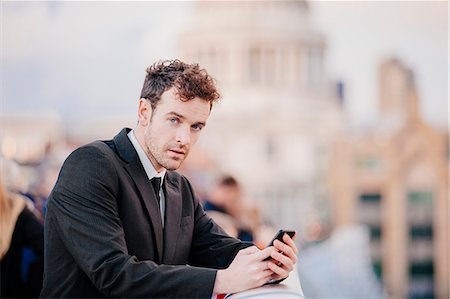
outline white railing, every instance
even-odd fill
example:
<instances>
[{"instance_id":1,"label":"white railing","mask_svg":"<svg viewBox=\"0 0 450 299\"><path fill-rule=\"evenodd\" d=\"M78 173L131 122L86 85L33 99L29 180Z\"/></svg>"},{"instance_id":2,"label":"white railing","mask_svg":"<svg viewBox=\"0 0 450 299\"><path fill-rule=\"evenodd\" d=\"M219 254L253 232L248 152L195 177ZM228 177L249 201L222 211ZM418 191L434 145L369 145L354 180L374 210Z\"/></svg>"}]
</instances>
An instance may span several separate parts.
<instances>
[{"instance_id":1,"label":"white railing","mask_svg":"<svg viewBox=\"0 0 450 299\"><path fill-rule=\"evenodd\" d=\"M260 299L271 298L275 298L277 299L284 298L288 299L293 298L300 299L298 298L306 299L302 290L297 270L293 270L290 274L288 278L279 284L271 285L267 285L254 289L241 292L226 296L225 298L233 299L256 298Z\"/></svg>"}]
</instances>

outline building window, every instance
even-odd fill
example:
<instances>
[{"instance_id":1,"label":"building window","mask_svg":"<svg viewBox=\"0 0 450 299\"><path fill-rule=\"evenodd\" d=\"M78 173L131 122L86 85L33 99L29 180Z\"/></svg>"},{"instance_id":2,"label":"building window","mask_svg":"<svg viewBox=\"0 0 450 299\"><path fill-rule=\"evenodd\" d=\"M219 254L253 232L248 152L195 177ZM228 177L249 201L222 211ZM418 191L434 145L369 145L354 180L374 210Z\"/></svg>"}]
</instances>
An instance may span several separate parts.
<instances>
[{"instance_id":1,"label":"building window","mask_svg":"<svg viewBox=\"0 0 450 299\"><path fill-rule=\"evenodd\" d=\"M302 87L306 86L306 81L307 73L305 61L307 61L307 60L305 56L305 51L304 49L301 45L296 49L295 54L295 62L294 67L295 65L295 70L294 74L295 78L294 82Z\"/></svg>"},{"instance_id":2,"label":"building window","mask_svg":"<svg viewBox=\"0 0 450 299\"><path fill-rule=\"evenodd\" d=\"M408 200L411 205L430 206L432 205L432 192L422 191L418 192L410 192L408 195Z\"/></svg>"},{"instance_id":3,"label":"building window","mask_svg":"<svg viewBox=\"0 0 450 299\"><path fill-rule=\"evenodd\" d=\"M319 87L321 82L322 70L322 53L321 48L317 47L311 47L308 51L308 71L309 87L314 88L312 89Z\"/></svg>"},{"instance_id":4,"label":"building window","mask_svg":"<svg viewBox=\"0 0 450 299\"><path fill-rule=\"evenodd\" d=\"M364 158L358 159L356 163L359 168L370 171L378 171L381 167L381 161L378 159L374 157L368 157Z\"/></svg>"},{"instance_id":5,"label":"building window","mask_svg":"<svg viewBox=\"0 0 450 299\"><path fill-rule=\"evenodd\" d=\"M276 70L276 64L275 53L274 49L270 48L265 50L264 61L264 80L266 84L273 85L275 80Z\"/></svg>"},{"instance_id":6,"label":"building window","mask_svg":"<svg viewBox=\"0 0 450 299\"><path fill-rule=\"evenodd\" d=\"M274 141L272 137L268 137L266 140L266 154L269 161L272 161L275 155L275 145Z\"/></svg>"},{"instance_id":7,"label":"building window","mask_svg":"<svg viewBox=\"0 0 450 299\"><path fill-rule=\"evenodd\" d=\"M411 226L410 229L410 238L413 240L422 239L428 240L432 240L433 234L432 226L431 225L427 225L425 226Z\"/></svg>"},{"instance_id":8,"label":"building window","mask_svg":"<svg viewBox=\"0 0 450 299\"><path fill-rule=\"evenodd\" d=\"M432 260L427 260L429 261L417 262L411 263L409 268L409 272L411 276L429 276L433 274L433 270L434 268Z\"/></svg>"},{"instance_id":9,"label":"building window","mask_svg":"<svg viewBox=\"0 0 450 299\"><path fill-rule=\"evenodd\" d=\"M382 198L380 193L367 193L359 195L359 202L357 211L358 217L360 223L366 225L369 231L370 235L370 249L373 269L378 278L381 279L382 277L382 268L380 258L382 255L380 249L382 245L381 212L381 202Z\"/></svg>"},{"instance_id":10,"label":"building window","mask_svg":"<svg viewBox=\"0 0 450 299\"><path fill-rule=\"evenodd\" d=\"M360 202L365 203L380 203L381 199L381 195L379 194L362 194L360 197Z\"/></svg>"},{"instance_id":11,"label":"building window","mask_svg":"<svg viewBox=\"0 0 450 299\"><path fill-rule=\"evenodd\" d=\"M379 226L369 226L370 235L370 239L373 240L380 239L381 237L381 227Z\"/></svg>"},{"instance_id":12,"label":"building window","mask_svg":"<svg viewBox=\"0 0 450 299\"><path fill-rule=\"evenodd\" d=\"M420 190L407 193L407 214L412 216L408 217L409 235L409 249L410 247L409 258L409 298L419 299L434 298L433 283L434 278L433 249L433 222L432 224L433 211L432 207L433 201L433 193L429 191L424 191Z\"/></svg>"},{"instance_id":13,"label":"building window","mask_svg":"<svg viewBox=\"0 0 450 299\"><path fill-rule=\"evenodd\" d=\"M251 48L249 54L249 62L248 75L250 83L260 83L261 81L262 65L261 61L262 59L262 53L261 48L257 47L253 48Z\"/></svg>"},{"instance_id":14,"label":"building window","mask_svg":"<svg viewBox=\"0 0 450 299\"><path fill-rule=\"evenodd\" d=\"M432 279L428 279L423 277L422 278L418 277L420 278L415 278L410 281L411 286L409 290L409 294L408 298L411 299L434 299L435 297L433 281Z\"/></svg>"},{"instance_id":15,"label":"building window","mask_svg":"<svg viewBox=\"0 0 450 299\"><path fill-rule=\"evenodd\" d=\"M374 272L379 279L381 279L383 270L382 267L382 265L381 261L377 260L379 261L375 261L372 263L372 267Z\"/></svg>"}]
</instances>

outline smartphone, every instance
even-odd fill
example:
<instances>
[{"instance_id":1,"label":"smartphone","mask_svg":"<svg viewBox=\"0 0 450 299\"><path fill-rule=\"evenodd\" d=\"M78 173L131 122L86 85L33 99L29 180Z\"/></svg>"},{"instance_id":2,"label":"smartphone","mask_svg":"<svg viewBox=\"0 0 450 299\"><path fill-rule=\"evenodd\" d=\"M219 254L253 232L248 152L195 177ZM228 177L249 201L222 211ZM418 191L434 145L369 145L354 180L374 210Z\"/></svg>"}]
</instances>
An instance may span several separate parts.
<instances>
[{"instance_id":1,"label":"smartphone","mask_svg":"<svg viewBox=\"0 0 450 299\"><path fill-rule=\"evenodd\" d=\"M284 235L284 234L288 234L290 238L293 238L296 232L292 230L286 230L280 229L276 234L272 240L270 242L267 247L273 246L273 242L276 240L278 240L284 243L284 242L282 239ZM264 261L270 260L271 258L272 257L267 257ZM273 282L269 282L266 284L270 284Z\"/></svg>"},{"instance_id":2,"label":"smartphone","mask_svg":"<svg viewBox=\"0 0 450 299\"><path fill-rule=\"evenodd\" d=\"M289 237L293 238L294 234L295 236L295 231L291 230L286 230L280 229L276 234L267 247L272 246L273 246L273 242L276 240L278 240L284 243L284 241L282 239L285 233L289 235Z\"/></svg>"}]
</instances>

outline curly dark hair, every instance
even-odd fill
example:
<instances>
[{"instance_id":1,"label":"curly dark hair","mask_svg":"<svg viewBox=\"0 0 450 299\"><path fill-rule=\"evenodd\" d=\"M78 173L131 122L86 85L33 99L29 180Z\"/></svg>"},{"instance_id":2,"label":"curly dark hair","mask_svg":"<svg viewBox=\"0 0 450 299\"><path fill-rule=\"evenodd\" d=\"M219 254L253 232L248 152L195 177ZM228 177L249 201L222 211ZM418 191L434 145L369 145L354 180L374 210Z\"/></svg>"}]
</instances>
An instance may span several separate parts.
<instances>
[{"instance_id":1,"label":"curly dark hair","mask_svg":"<svg viewBox=\"0 0 450 299\"><path fill-rule=\"evenodd\" d=\"M149 100L153 110L155 109L163 93L175 86L177 94L182 101L187 101L197 97L209 102L211 108L216 101L221 97L216 88L214 79L209 75L205 69L201 69L198 64L187 64L177 59L171 60L160 61L147 68L147 72L141 93L141 97Z\"/></svg>"}]
</instances>

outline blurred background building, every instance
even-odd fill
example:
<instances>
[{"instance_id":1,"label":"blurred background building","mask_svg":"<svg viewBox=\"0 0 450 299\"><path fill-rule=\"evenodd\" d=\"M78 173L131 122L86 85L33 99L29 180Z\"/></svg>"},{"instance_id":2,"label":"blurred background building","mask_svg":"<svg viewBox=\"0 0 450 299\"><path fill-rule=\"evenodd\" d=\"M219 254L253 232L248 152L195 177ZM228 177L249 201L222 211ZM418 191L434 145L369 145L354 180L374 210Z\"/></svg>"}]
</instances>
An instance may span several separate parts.
<instances>
[{"instance_id":1,"label":"blurred background building","mask_svg":"<svg viewBox=\"0 0 450 299\"><path fill-rule=\"evenodd\" d=\"M388 293L397 298L441 298L448 297L449 270L448 183L449 158L448 135L434 129L425 123L420 114L415 80L413 72L395 58L381 63L379 75L380 89L379 95L380 119L376 126L357 130L347 130L336 140L331 167L333 218L336 227L355 223L366 224L370 230L372 265L378 275L383 281Z\"/></svg>"}]
</instances>

